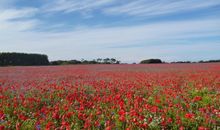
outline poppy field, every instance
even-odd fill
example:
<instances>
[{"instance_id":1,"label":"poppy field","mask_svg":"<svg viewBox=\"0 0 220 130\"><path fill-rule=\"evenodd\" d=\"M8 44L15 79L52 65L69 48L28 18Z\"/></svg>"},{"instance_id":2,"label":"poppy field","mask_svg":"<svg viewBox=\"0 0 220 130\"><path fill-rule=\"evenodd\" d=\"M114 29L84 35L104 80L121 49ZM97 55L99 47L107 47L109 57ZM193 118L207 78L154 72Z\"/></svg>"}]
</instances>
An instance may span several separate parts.
<instances>
[{"instance_id":1,"label":"poppy field","mask_svg":"<svg viewBox=\"0 0 220 130\"><path fill-rule=\"evenodd\" d=\"M220 64L217 63L211 64L163 64L141 65L79 65L30 67L4 67L0 68L0 130L78 130L82 129L99 130L137 130L141 129L158 130L162 129L185 130L211 130L220 128Z\"/></svg>"}]
</instances>

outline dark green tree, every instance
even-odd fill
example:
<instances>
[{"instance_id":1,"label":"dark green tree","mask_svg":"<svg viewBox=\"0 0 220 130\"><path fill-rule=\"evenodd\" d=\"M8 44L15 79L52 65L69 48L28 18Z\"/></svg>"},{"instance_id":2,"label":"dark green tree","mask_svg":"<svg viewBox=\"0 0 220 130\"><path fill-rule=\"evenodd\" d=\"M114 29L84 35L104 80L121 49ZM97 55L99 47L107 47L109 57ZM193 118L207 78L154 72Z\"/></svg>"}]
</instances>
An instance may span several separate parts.
<instances>
[{"instance_id":1,"label":"dark green tree","mask_svg":"<svg viewBox=\"0 0 220 130\"><path fill-rule=\"evenodd\" d=\"M24 66L41 65L49 65L48 55L36 54L19 53L0 53L0 66Z\"/></svg>"},{"instance_id":2,"label":"dark green tree","mask_svg":"<svg viewBox=\"0 0 220 130\"><path fill-rule=\"evenodd\" d=\"M156 64L161 63L163 62L159 59L146 59L148 60L143 60L139 63L142 64Z\"/></svg>"}]
</instances>

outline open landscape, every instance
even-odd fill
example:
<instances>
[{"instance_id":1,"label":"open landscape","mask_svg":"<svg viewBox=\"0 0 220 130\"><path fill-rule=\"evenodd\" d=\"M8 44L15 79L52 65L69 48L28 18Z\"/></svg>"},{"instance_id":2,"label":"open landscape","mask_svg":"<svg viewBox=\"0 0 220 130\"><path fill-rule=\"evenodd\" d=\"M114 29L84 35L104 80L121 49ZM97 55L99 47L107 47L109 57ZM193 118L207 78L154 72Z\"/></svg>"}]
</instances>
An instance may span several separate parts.
<instances>
[{"instance_id":1,"label":"open landscape","mask_svg":"<svg viewBox=\"0 0 220 130\"><path fill-rule=\"evenodd\" d=\"M0 0L0 130L220 130L220 0Z\"/></svg>"},{"instance_id":2,"label":"open landscape","mask_svg":"<svg viewBox=\"0 0 220 130\"><path fill-rule=\"evenodd\" d=\"M6 67L0 68L0 129L35 130L45 129L49 130L92 129L104 129L108 130L112 129L123 130L147 129L151 130L160 129L177 129L184 130L191 129L206 130L219 129L220 119L220 63L205 63L203 64L161 64L139 65L78 65L56 66L26 67Z\"/></svg>"}]
</instances>

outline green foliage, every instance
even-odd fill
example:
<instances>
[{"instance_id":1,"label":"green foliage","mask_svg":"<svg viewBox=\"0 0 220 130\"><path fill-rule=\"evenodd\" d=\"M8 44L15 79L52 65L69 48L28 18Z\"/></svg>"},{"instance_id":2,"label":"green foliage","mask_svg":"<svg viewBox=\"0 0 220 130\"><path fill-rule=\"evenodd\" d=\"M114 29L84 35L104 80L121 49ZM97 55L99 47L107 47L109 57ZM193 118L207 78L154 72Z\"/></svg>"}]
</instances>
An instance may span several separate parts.
<instances>
[{"instance_id":1,"label":"green foliage","mask_svg":"<svg viewBox=\"0 0 220 130\"><path fill-rule=\"evenodd\" d=\"M150 64L157 63L161 63L163 62L159 59L146 59L148 60L143 60L139 63L142 64Z\"/></svg>"},{"instance_id":2,"label":"green foliage","mask_svg":"<svg viewBox=\"0 0 220 130\"><path fill-rule=\"evenodd\" d=\"M98 59L90 60L86 60L82 59L81 61L77 60L63 60L51 61L50 64L53 65L65 65L80 64L120 64L120 61L117 60L113 58L107 58L103 59L99 58Z\"/></svg>"},{"instance_id":3,"label":"green foliage","mask_svg":"<svg viewBox=\"0 0 220 130\"><path fill-rule=\"evenodd\" d=\"M23 130L35 130L36 129L35 126L36 121L34 118L33 120L29 119L29 120L24 121L21 126L20 129Z\"/></svg>"},{"instance_id":4,"label":"green foliage","mask_svg":"<svg viewBox=\"0 0 220 130\"><path fill-rule=\"evenodd\" d=\"M24 66L41 65L49 65L49 63L48 56L46 55L38 54L34 54L18 53L0 53L0 66Z\"/></svg>"}]
</instances>

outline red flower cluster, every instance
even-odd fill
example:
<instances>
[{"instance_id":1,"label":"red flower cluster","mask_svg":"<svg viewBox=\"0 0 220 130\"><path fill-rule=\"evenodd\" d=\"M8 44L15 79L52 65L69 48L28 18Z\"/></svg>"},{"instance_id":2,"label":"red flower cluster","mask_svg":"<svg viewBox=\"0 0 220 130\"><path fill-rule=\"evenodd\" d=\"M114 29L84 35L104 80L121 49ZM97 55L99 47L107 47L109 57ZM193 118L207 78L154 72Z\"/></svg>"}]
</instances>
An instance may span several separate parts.
<instances>
[{"instance_id":1,"label":"red flower cluster","mask_svg":"<svg viewBox=\"0 0 220 130\"><path fill-rule=\"evenodd\" d=\"M193 100L195 101L193 102L197 102L202 100L202 97L200 96L195 96Z\"/></svg>"},{"instance_id":2,"label":"red flower cluster","mask_svg":"<svg viewBox=\"0 0 220 130\"><path fill-rule=\"evenodd\" d=\"M60 130L83 129L107 129L105 130L118 129L128 130L137 129L178 129L182 130L187 129L210 130L215 128L219 124L220 112L219 105L220 107L220 64L163 64L161 65L85 65L45 67L8 67L0 68L0 130L9 129L34 129L39 130L44 129L48 130L55 129Z\"/></svg>"},{"instance_id":3,"label":"red flower cluster","mask_svg":"<svg viewBox=\"0 0 220 130\"><path fill-rule=\"evenodd\" d=\"M191 119L194 118L194 114L190 113L186 113L188 114L185 114L185 118Z\"/></svg>"}]
</instances>

